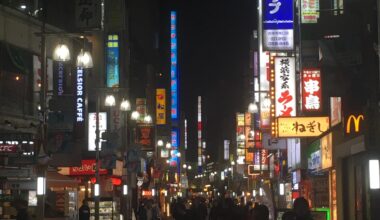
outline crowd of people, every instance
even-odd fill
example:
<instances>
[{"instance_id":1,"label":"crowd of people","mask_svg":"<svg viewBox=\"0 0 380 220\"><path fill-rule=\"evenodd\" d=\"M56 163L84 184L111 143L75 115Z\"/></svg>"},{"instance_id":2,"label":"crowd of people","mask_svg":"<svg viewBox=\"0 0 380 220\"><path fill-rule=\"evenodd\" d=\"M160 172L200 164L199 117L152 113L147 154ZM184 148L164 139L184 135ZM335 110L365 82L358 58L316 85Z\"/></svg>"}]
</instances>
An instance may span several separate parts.
<instances>
[{"instance_id":1,"label":"crowd of people","mask_svg":"<svg viewBox=\"0 0 380 220\"><path fill-rule=\"evenodd\" d=\"M203 197L197 197L192 199L190 207L187 207L186 199L178 198L172 201L171 207L172 217L176 220L269 220L270 213L268 208L265 204L253 203L249 201L245 204L243 200L239 202L231 198L219 198L212 200L209 204ZM281 220L312 220L307 200L301 197L294 200L294 208L284 213Z\"/></svg>"}]
</instances>

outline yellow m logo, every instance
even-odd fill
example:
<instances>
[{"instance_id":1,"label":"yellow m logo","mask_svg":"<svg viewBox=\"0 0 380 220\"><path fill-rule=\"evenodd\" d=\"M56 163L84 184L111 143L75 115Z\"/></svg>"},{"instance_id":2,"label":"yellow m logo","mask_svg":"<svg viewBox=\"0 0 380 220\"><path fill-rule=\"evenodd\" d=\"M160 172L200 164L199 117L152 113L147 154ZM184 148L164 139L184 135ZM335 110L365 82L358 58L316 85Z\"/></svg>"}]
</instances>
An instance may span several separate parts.
<instances>
[{"instance_id":1,"label":"yellow m logo","mask_svg":"<svg viewBox=\"0 0 380 220\"><path fill-rule=\"evenodd\" d=\"M357 133L359 132L360 120L364 120L364 116L362 115L357 116L357 117L353 115L350 115L347 121L346 128L346 132L347 134L351 133L351 123L352 119L354 121L355 131Z\"/></svg>"}]
</instances>

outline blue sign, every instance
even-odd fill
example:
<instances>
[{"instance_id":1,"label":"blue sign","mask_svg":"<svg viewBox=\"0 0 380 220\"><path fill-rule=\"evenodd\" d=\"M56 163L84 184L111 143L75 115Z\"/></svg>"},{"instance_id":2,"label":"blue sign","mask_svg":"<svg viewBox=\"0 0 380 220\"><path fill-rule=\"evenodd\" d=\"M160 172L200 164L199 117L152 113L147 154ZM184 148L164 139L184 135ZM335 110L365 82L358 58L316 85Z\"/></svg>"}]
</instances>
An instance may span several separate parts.
<instances>
[{"instance_id":1,"label":"blue sign","mask_svg":"<svg viewBox=\"0 0 380 220\"><path fill-rule=\"evenodd\" d=\"M176 149L178 148L179 144L179 129L177 128L172 128L171 135L171 143L173 148Z\"/></svg>"},{"instance_id":2,"label":"blue sign","mask_svg":"<svg viewBox=\"0 0 380 220\"><path fill-rule=\"evenodd\" d=\"M263 44L264 50L269 51L273 51L294 50L294 10L293 0L263 0Z\"/></svg>"},{"instance_id":3,"label":"blue sign","mask_svg":"<svg viewBox=\"0 0 380 220\"><path fill-rule=\"evenodd\" d=\"M118 35L108 35L107 44L107 58L106 69L107 87L111 88L114 87L119 87L119 46Z\"/></svg>"},{"instance_id":4,"label":"blue sign","mask_svg":"<svg viewBox=\"0 0 380 220\"><path fill-rule=\"evenodd\" d=\"M176 120L177 118L178 120L178 81L177 60L177 51L176 20L176 13L175 11L171 11L170 24L170 40L171 56L170 61L171 59L171 66L170 70L171 76L171 118Z\"/></svg>"}]
</instances>

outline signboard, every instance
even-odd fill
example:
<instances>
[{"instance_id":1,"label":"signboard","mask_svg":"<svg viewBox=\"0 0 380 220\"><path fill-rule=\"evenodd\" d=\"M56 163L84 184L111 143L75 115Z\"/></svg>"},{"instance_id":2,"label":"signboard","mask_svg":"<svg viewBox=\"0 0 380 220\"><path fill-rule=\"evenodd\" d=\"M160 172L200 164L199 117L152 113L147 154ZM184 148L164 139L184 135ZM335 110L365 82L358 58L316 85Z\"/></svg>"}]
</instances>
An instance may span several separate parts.
<instances>
[{"instance_id":1,"label":"signboard","mask_svg":"<svg viewBox=\"0 0 380 220\"><path fill-rule=\"evenodd\" d=\"M169 156L169 150L167 149L161 149L160 154L161 158L168 158Z\"/></svg>"},{"instance_id":2,"label":"signboard","mask_svg":"<svg viewBox=\"0 0 380 220\"><path fill-rule=\"evenodd\" d=\"M176 149L177 147L178 149L179 143L179 132L177 128L173 128L171 132L171 141L172 147Z\"/></svg>"},{"instance_id":3,"label":"signboard","mask_svg":"<svg viewBox=\"0 0 380 220\"><path fill-rule=\"evenodd\" d=\"M201 96L198 96L197 111L198 109L197 116L197 129L198 147L198 165L199 167L202 166L202 105L201 107L202 101Z\"/></svg>"},{"instance_id":4,"label":"signboard","mask_svg":"<svg viewBox=\"0 0 380 220\"><path fill-rule=\"evenodd\" d=\"M345 120L345 133L348 134L358 134L362 133L363 127L364 115L362 114L351 114L353 115L348 115Z\"/></svg>"},{"instance_id":5,"label":"signboard","mask_svg":"<svg viewBox=\"0 0 380 220\"><path fill-rule=\"evenodd\" d=\"M275 117L282 116L296 116L296 98L295 63L295 57L275 57L274 61L275 69Z\"/></svg>"},{"instance_id":6,"label":"signboard","mask_svg":"<svg viewBox=\"0 0 380 220\"><path fill-rule=\"evenodd\" d=\"M322 161L321 157L320 140L317 140L311 144L307 150L307 157L308 165L308 169L312 171L317 171L322 168L321 167Z\"/></svg>"},{"instance_id":7,"label":"signboard","mask_svg":"<svg viewBox=\"0 0 380 220\"><path fill-rule=\"evenodd\" d=\"M166 93L165 89L156 89L156 124L158 125L162 125L166 124Z\"/></svg>"},{"instance_id":8,"label":"signboard","mask_svg":"<svg viewBox=\"0 0 380 220\"><path fill-rule=\"evenodd\" d=\"M341 97L330 97L330 112L331 122L331 126L334 126L338 124L342 121L341 101Z\"/></svg>"},{"instance_id":9,"label":"signboard","mask_svg":"<svg viewBox=\"0 0 380 220\"><path fill-rule=\"evenodd\" d=\"M112 88L119 87L119 36L116 34L111 34L113 35L108 35L107 40L106 46L107 50L106 65L106 73L107 87Z\"/></svg>"},{"instance_id":10,"label":"signboard","mask_svg":"<svg viewBox=\"0 0 380 220\"><path fill-rule=\"evenodd\" d=\"M0 175L1 177L12 178L30 178L32 173L32 170L28 168L26 169L20 169L4 168L0 168Z\"/></svg>"},{"instance_id":11,"label":"signboard","mask_svg":"<svg viewBox=\"0 0 380 220\"><path fill-rule=\"evenodd\" d=\"M177 42L176 19L177 19L176 15L176 11L171 11L170 18L170 35L171 63L171 118L175 120L178 119L179 112L178 111L178 81L177 60Z\"/></svg>"},{"instance_id":12,"label":"signboard","mask_svg":"<svg viewBox=\"0 0 380 220\"><path fill-rule=\"evenodd\" d=\"M294 50L294 11L293 0L263 0L263 49L266 51L279 51Z\"/></svg>"},{"instance_id":13,"label":"signboard","mask_svg":"<svg viewBox=\"0 0 380 220\"><path fill-rule=\"evenodd\" d=\"M84 123L85 113L85 80L84 71L82 67L77 67L76 78L76 85L75 90L76 90L75 94L76 98L75 104L76 114L76 120L77 124L82 124Z\"/></svg>"},{"instance_id":14,"label":"signboard","mask_svg":"<svg viewBox=\"0 0 380 220\"><path fill-rule=\"evenodd\" d=\"M76 27L80 29L84 29L87 30L101 27L101 7L100 0L85 0L87 1L80 0L76 0L75 3L75 17Z\"/></svg>"},{"instance_id":15,"label":"signboard","mask_svg":"<svg viewBox=\"0 0 380 220\"><path fill-rule=\"evenodd\" d=\"M262 144L263 148L268 149L266 150L271 150L286 149L287 147L287 139L277 138L272 138L270 134L268 133L263 133L262 138Z\"/></svg>"},{"instance_id":16,"label":"signboard","mask_svg":"<svg viewBox=\"0 0 380 220\"><path fill-rule=\"evenodd\" d=\"M245 162L246 151L245 147L245 114L241 113L237 113L236 118L236 126L237 124L236 130L236 134L237 152L237 157L238 155L237 162L239 164L244 164Z\"/></svg>"},{"instance_id":17,"label":"signboard","mask_svg":"<svg viewBox=\"0 0 380 220\"><path fill-rule=\"evenodd\" d=\"M302 73L302 105L303 111L317 111L321 110L322 99L321 84L321 77L320 70L318 69L304 69Z\"/></svg>"},{"instance_id":18,"label":"signboard","mask_svg":"<svg viewBox=\"0 0 380 220\"><path fill-rule=\"evenodd\" d=\"M80 167L70 167L69 171L69 175L95 175L96 169L96 161L94 160L82 160L81 165ZM106 169L102 169L100 168L99 170L99 174L107 174L107 170Z\"/></svg>"},{"instance_id":19,"label":"signboard","mask_svg":"<svg viewBox=\"0 0 380 220\"><path fill-rule=\"evenodd\" d=\"M95 151L96 149L96 142L95 144L96 136L96 113L89 113L88 130L88 150L91 151ZM101 137L103 133L107 130L107 113L104 112L100 112L99 115L99 136ZM99 142L99 150L101 150L101 145Z\"/></svg>"},{"instance_id":20,"label":"signboard","mask_svg":"<svg viewBox=\"0 0 380 220\"><path fill-rule=\"evenodd\" d=\"M67 89L66 84L66 77L68 76L69 72L69 66L65 63L67 62L62 62L58 61L60 62L54 62L53 65L54 65L53 70L53 76L54 86L53 84L54 90L54 94L58 96L61 96L67 92L66 89Z\"/></svg>"},{"instance_id":21,"label":"signboard","mask_svg":"<svg viewBox=\"0 0 380 220\"><path fill-rule=\"evenodd\" d=\"M288 168L290 169L294 169L292 170L299 168L301 164L301 143L299 138L288 138L287 141L287 150Z\"/></svg>"},{"instance_id":22,"label":"signboard","mask_svg":"<svg viewBox=\"0 0 380 220\"><path fill-rule=\"evenodd\" d=\"M148 124L138 124L137 127L137 138L138 144L142 145L141 146L141 150L149 151L153 151L154 149L154 128L152 125Z\"/></svg>"},{"instance_id":23,"label":"signboard","mask_svg":"<svg viewBox=\"0 0 380 220\"><path fill-rule=\"evenodd\" d=\"M282 117L277 119L277 131L278 137L316 137L327 131L329 128L329 117Z\"/></svg>"},{"instance_id":24,"label":"signboard","mask_svg":"<svg viewBox=\"0 0 380 220\"><path fill-rule=\"evenodd\" d=\"M229 153L230 141L228 140L224 140L224 160L229 160Z\"/></svg>"},{"instance_id":25,"label":"signboard","mask_svg":"<svg viewBox=\"0 0 380 220\"><path fill-rule=\"evenodd\" d=\"M319 0L302 0L301 5L302 5L301 12L301 22L304 23L316 23L318 22L319 14Z\"/></svg>"},{"instance_id":26,"label":"signboard","mask_svg":"<svg viewBox=\"0 0 380 220\"><path fill-rule=\"evenodd\" d=\"M321 147L321 168L324 169L331 168L332 166L332 150L333 152L332 146L333 148L332 141L332 133L329 133L329 134L322 137L320 141Z\"/></svg>"},{"instance_id":27,"label":"signboard","mask_svg":"<svg viewBox=\"0 0 380 220\"><path fill-rule=\"evenodd\" d=\"M15 153L18 151L18 145L16 144L10 144L4 143L6 144L0 144L0 154L4 154Z\"/></svg>"},{"instance_id":28,"label":"signboard","mask_svg":"<svg viewBox=\"0 0 380 220\"><path fill-rule=\"evenodd\" d=\"M139 117L138 121L141 121L146 114L146 99L144 98L136 98L136 110L140 115L140 119Z\"/></svg>"}]
</instances>

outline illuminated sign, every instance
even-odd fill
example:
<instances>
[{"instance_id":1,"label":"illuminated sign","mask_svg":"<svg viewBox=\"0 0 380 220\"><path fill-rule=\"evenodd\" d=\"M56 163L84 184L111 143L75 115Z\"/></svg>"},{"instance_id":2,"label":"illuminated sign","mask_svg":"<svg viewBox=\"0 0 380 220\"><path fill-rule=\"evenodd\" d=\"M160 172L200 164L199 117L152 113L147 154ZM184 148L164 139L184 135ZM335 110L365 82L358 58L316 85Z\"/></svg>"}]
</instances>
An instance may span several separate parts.
<instances>
[{"instance_id":1,"label":"illuminated sign","mask_svg":"<svg viewBox=\"0 0 380 220\"><path fill-rule=\"evenodd\" d=\"M331 122L331 126L334 126L338 124L342 121L341 101L341 97L331 97L330 100L330 112Z\"/></svg>"},{"instance_id":2,"label":"illuminated sign","mask_svg":"<svg viewBox=\"0 0 380 220\"><path fill-rule=\"evenodd\" d=\"M332 167L332 133L328 133L330 134L324 136L320 139L321 151L321 167L322 169L326 169Z\"/></svg>"},{"instance_id":3,"label":"illuminated sign","mask_svg":"<svg viewBox=\"0 0 380 220\"><path fill-rule=\"evenodd\" d=\"M161 149L160 154L161 158L168 158L169 156L169 150L167 149Z\"/></svg>"},{"instance_id":4,"label":"illuminated sign","mask_svg":"<svg viewBox=\"0 0 380 220\"><path fill-rule=\"evenodd\" d=\"M170 36L171 62L171 114L171 118L174 119L178 119L178 81L177 60L177 43L176 22L176 11L171 11L170 22Z\"/></svg>"},{"instance_id":5,"label":"illuminated sign","mask_svg":"<svg viewBox=\"0 0 380 220\"><path fill-rule=\"evenodd\" d=\"M320 70L318 69L304 69L302 75L302 105L303 111L317 111L321 110L322 97L321 86L321 77Z\"/></svg>"},{"instance_id":6,"label":"illuminated sign","mask_svg":"<svg viewBox=\"0 0 380 220\"><path fill-rule=\"evenodd\" d=\"M308 160L308 169L313 171L317 171L321 169L327 169L332 167L332 133L330 133L315 141L311 144L307 150Z\"/></svg>"},{"instance_id":7,"label":"illuminated sign","mask_svg":"<svg viewBox=\"0 0 380 220\"><path fill-rule=\"evenodd\" d=\"M187 143L188 138L187 129L187 121L185 118L184 123L184 149L187 150L188 142Z\"/></svg>"},{"instance_id":8,"label":"illuminated sign","mask_svg":"<svg viewBox=\"0 0 380 220\"><path fill-rule=\"evenodd\" d=\"M177 128L173 128L171 132L171 143L173 148L178 148L179 144L179 133Z\"/></svg>"},{"instance_id":9,"label":"illuminated sign","mask_svg":"<svg viewBox=\"0 0 380 220\"><path fill-rule=\"evenodd\" d=\"M0 153L13 153L17 152L18 146L19 145L7 144L0 144Z\"/></svg>"},{"instance_id":10,"label":"illuminated sign","mask_svg":"<svg viewBox=\"0 0 380 220\"><path fill-rule=\"evenodd\" d=\"M106 72L107 86L108 87L112 88L113 87L119 87L119 36L114 34L112 35L108 35L107 42Z\"/></svg>"},{"instance_id":11,"label":"illuminated sign","mask_svg":"<svg viewBox=\"0 0 380 220\"><path fill-rule=\"evenodd\" d=\"M76 122L82 123L83 121L84 123L85 111L85 89L84 75L84 71L82 67L77 67L76 82Z\"/></svg>"},{"instance_id":12,"label":"illuminated sign","mask_svg":"<svg viewBox=\"0 0 380 220\"><path fill-rule=\"evenodd\" d=\"M202 113L201 100L201 96L198 96L198 100L197 111L198 109L197 122L198 124L197 129L198 135L197 133L198 141L198 166L202 166Z\"/></svg>"},{"instance_id":13,"label":"illuminated sign","mask_svg":"<svg viewBox=\"0 0 380 220\"><path fill-rule=\"evenodd\" d=\"M88 150L91 151L95 151L96 149L96 142L95 144L96 136L96 113L89 113L88 119L89 117L88 124ZM107 113L103 112L100 112L99 115L99 136L101 137L103 133L107 130ZM101 143L99 143L99 151L101 148Z\"/></svg>"},{"instance_id":14,"label":"illuminated sign","mask_svg":"<svg viewBox=\"0 0 380 220\"><path fill-rule=\"evenodd\" d=\"M319 16L319 0L302 0L302 4L301 2L302 8L301 10L302 14L301 19L302 23L317 23Z\"/></svg>"},{"instance_id":15,"label":"illuminated sign","mask_svg":"<svg viewBox=\"0 0 380 220\"><path fill-rule=\"evenodd\" d=\"M269 51L275 51L294 50L294 11L293 0L263 0L263 44L264 50Z\"/></svg>"},{"instance_id":16,"label":"illuminated sign","mask_svg":"<svg viewBox=\"0 0 380 220\"><path fill-rule=\"evenodd\" d=\"M166 94L165 89L156 89L156 124L158 125L162 125L166 124Z\"/></svg>"},{"instance_id":17,"label":"illuminated sign","mask_svg":"<svg viewBox=\"0 0 380 220\"><path fill-rule=\"evenodd\" d=\"M349 134L352 132L351 126L352 124L354 125L353 129L354 133L359 133L360 131L361 120L362 121L364 121L364 117L361 113L361 115L354 116L356 115L350 115L347 120L346 123L346 133Z\"/></svg>"},{"instance_id":18,"label":"illuminated sign","mask_svg":"<svg viewBox=\"0 0 380 220\"><path fill-rule=\"evenodd\" d=\"M275 69L275 117L282 116L296 116L296 95L295 72L295 57L275 57L274 61Z\"/></svg>"},{"instance_id":19,"label":"illuminated sign","mask_svg":"<svg viewBox=\"0 0 380 220\"><path fill-rule=\"evenodd\" d=\"M277 133L278 137L316 137L327 131L329 128L329 117L281 117L277 119Z\"/></svg>"},{"instance_id":20,"label":"illuminated sign","mask_svg":"<svg viewBox=\"0 0 380 220\"><path fill-rule=\"evenodd\" d=\"M96 160L82 160L81 165L80 167L70 167L69 171L69 175L95 175L96 169ZM105 169L99 169L99 174L107 174L107 170ZM99 162L100 164L100 161Z\"/></svg>"},{"instance_id":21,"label":"illuminated sign","mask_svg":"<svg viewBox=\"0 0 380 220\"><path fill-rule=\"evenodd\" d=\"M138 125L137 123L137 140L140 145L141 145L141 150L150 151L154 151L154 128L152 125L143 123L139 123Z\"/></svg>"},{"instance_id":22,"label":"illuminated sign","mask_svg":"<svg viewBox=\"0 0 380 220\"><path fill-rule=\"evenodd\" d=\"M229 160L229 153L230 141L228 140L224 140L224 160Z\"/></svg>"},{"instance_id":23,"label":"illuminated sign","mask_svg":"<svg viewBox=\"0 0 380 220\"><path fill-rule=\"evenodd\" d=\"M301 164L301 143L299 138L287 138L287 149L288 169L294 169L292 170L299 168Z\"/></svg>"}]
</instances>

